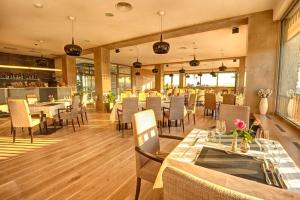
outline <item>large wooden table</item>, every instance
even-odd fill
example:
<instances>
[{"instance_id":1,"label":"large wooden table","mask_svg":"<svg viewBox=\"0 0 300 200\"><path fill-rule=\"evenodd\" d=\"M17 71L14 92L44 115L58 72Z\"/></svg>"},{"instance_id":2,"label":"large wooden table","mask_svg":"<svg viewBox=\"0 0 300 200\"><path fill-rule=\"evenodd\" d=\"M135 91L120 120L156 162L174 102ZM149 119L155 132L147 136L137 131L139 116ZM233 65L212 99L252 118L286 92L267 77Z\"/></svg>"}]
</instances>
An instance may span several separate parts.
<instances>
[{"instance_id":1,"label":"large wooden table","mask_svg":"<svg viewBox=\"0 0 300 200\"><path fill-rule=\"evenodd\" d=\"M229 145L224 145L225 140L220 143L207 142L207 138L208 130L193 129L184 139L168 156L163 163L155 182L153 188L158 194L162 192L163 186L162 174L165 168L169 166L180 168L188 172L192 172L198 176L216 184L253 196L264 199L280 199L285 198L296 199L300 199L300 171L299 169L280 144L276 141L261 139L266 145L275 142L279 149L278 154L274 156L274 153L251 150L245 154L257 157L264 154L265 158L274 159L278 156L282 157L278 166L277 171L287 189L280 189L275 187L241 178L195 165L196 157L201 151L203 147L211 147L228 151L232 149ZM243 154L238 151L237 153Z\"/></svg>"}]
</instances>

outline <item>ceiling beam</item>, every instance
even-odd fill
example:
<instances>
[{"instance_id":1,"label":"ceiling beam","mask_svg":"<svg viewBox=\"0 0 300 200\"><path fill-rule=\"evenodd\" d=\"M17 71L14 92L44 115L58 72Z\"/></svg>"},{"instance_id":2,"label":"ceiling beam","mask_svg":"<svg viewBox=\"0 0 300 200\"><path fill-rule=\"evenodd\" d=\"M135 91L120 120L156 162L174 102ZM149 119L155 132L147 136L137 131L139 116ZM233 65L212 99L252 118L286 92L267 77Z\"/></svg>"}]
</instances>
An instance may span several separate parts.
<instances>
[{"instance_id":1,"label":"ceiling beam","mask_svg":"<svg viewBox=\"0 0 300 200\"><path fill-rule=\"evenodd\" d=\"M189 26L174 29L163 31L163 38L166 39L178 37L193 34L215 30L229 27L245 25L248 24L248 19L249 15L242 15L240 16L228 18L212 21L201 23ZM111 49L126 47L151 42L157 41L159 40L160 32L150 34L125 40L120 41L104 45L101 45L101 47ZM85 49L82 53L83 55L92 53L95 47L87 49Z\"/></svg>"}]
</instances>

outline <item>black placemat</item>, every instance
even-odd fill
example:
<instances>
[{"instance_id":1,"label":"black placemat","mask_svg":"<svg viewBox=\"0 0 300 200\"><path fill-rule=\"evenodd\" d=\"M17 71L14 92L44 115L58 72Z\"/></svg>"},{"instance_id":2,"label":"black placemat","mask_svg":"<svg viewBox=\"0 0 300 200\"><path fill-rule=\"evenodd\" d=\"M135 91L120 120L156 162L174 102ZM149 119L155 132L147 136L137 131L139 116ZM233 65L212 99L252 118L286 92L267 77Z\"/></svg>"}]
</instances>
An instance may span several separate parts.
<instances>
[{"instance_id":1,"label":"black placemat","mask_svg":"<svg viewBox=\"0 0 300 200\"><path fill-rule=\"evenodd\" d=\"M47 104L43 105L45 106L54 106L62 104L60 103L49 103Z\"/></svg>"},{"instance_id":2,"label":"black placemat","mask_svg":"<svg viewBox=\"0 0 300 200\"><path fill-rule=\"evenodd\" d=\"M262 160L257 160L250 156L243 155L232 153L227 152L223 150L216 149L212 148L204 147L203 148L195 163L197 165L207 168L215 170L221 172L239 177L255 181L262 183L267 184L264 173L262 167Z\"/></svg>"}]
</instances>

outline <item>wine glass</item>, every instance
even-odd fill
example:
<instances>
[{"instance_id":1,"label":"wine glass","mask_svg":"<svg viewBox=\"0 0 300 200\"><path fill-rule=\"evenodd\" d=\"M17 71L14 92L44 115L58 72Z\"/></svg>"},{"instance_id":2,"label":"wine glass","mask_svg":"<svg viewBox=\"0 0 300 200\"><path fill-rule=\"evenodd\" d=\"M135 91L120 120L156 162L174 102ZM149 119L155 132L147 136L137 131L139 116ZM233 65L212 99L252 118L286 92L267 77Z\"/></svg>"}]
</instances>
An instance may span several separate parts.
<instances>
[{"instance_id":1,"label":"wine glass","mask_svg":"<svg viewBox=\"0 0 300 200\"><path fill-rule=\"evenodd\" d=\"M226 125L225 120L217 120L216 123L216 133L218 134L219 138L219 143L221 143L221 137L224 133L225 135L226 129Z\"/></svg>"}]
</instances>

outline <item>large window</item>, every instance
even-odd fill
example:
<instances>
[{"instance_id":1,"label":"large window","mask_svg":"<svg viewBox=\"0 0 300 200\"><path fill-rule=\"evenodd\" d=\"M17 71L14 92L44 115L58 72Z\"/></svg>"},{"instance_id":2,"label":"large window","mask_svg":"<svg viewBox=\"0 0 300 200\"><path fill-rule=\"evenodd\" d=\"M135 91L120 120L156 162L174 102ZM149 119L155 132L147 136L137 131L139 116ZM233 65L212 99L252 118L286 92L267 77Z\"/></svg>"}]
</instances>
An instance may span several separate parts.
<instances>
[{"instance_id":1,"label":"large window","mask_svg":"<svg viewBox=\"0 0 300 200\"><path fill-rule=\"evenodd\" d=\"M169 75L164 75L164 88L178 87L179 85L179 74L173 74L173 76L171 76L168 74Z\"/></svg>"},{"instance_id":2,"label":"large window","mask_svg":"<svg viewBox=\"0 0 300 200\"><path fill-rule=\"evenodd\" d=\"M289 13L282 21L281 47L280 64L278 85L277 100L276 112L283 117L289 120L300 127L300 67L299 63L300 53L299 49L300 41L300 3L298 3Z\"/></svg>"},{"instance_id":3,"label":"large window","mask_svg":"<svg viewBox=\"0 0 300 200\"><path fill-rule=\"evenodd\" d=\"M227 72L229 73L218 73L218 86L229 87L235 87L236 78L236 74L232 72Z\"/></svg>"},{"instance_id":4,"label":"large window","mask_svg":"<svg viewBox=\"0 0 300 200\"><path fill-rule=\"evenodd\" d=\"M201 77L196 74L188 74L190 78L186 78L186 86L189 87L203 86L207 86L214 87L212 86L229 87L235 87L236 81L236 73L232 72L224 72L220 73L217 73L217 76L215 77L208 73L204 73Z\"/></svg>"},{"instance_id":5,"label":"large window","mask_svg":"<svg viewBox=\"0 0 300 200\"><path fill-rule=\"evenodd\" d=\"M111 67L111 87L113 94L117 95L121 93L122 91L131 89L131 67L127 66L117 65L112 64Z\"/></svg>"}]
</instances>

